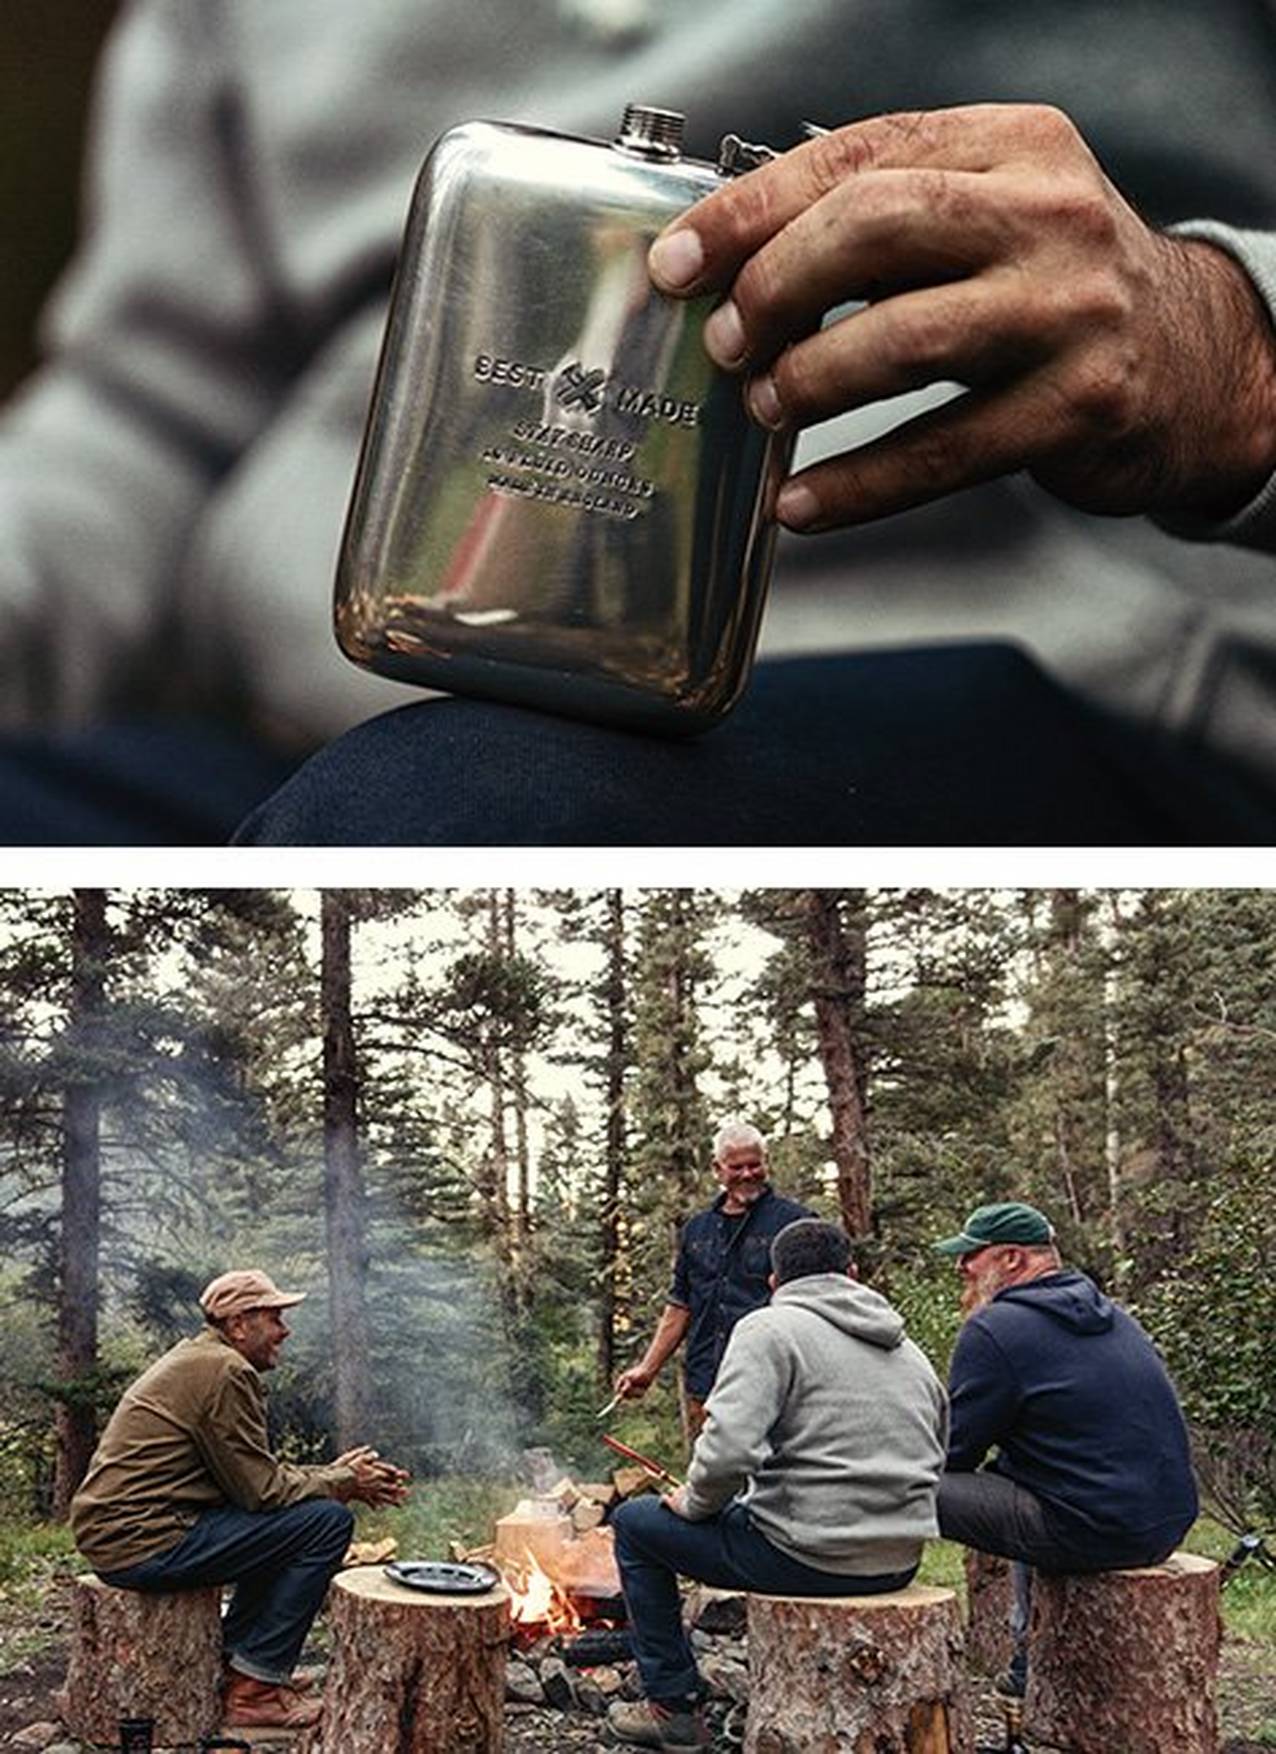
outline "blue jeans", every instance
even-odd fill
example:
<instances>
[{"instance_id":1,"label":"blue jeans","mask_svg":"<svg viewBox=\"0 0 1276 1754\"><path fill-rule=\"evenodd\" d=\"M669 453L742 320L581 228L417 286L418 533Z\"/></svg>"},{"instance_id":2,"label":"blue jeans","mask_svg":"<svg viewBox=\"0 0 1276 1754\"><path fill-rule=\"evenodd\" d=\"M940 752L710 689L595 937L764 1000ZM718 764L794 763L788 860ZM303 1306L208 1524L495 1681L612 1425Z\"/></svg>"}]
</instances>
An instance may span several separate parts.
<instances>
[{"instance_id":1,"label":"blue jeans","mask_svg":"<svg viewBox=\"0 0 1276 1754\"><path fill-rule=\"evenodd\" d=\"M907 1587L917 1568L898 1573L861 1576L835 1575L812 1567L783 1553L754 1528L745 1506L735 1501L711 1519L691 1523L670 1511L652 1495L624 1502L613 1518L616 1554L640 1674L648 1699L679 1706L704 1692L692 1650L682 1623L677 1579L680 1574L722 1589L810 1597L876 1594Z\"/></svg>"},{"instance_id":2,"label":"blue jeans","mask_svg":"<svg viewBox=\"0 0 1276 1754\"><path fill-rule=\"evenodd\" d=\"M310 760L239 828L243 845L935 845L1270 844L1276 837L1276 805L1199 753L1106 720L1069 697L1025 655L1005 645L973 644L775 660L761 664L741 704L720 729L688 741L665 740L490 702L447 698L399 708L356 727Z\"/></svg>"},{"instance_id":3,"label":"blue jeans","mask_svg":"<svg viewBox=\"0 0 1276 1754\"><path fill-rule=\"evenodd\" d=\"M128 1568L99 1574L106 1583L118 1588L163 1592L233 1583L235 1590L223 1621L223 1643L227 1661L240 1673L267 1683L286 1683L349 1542L354 1523L352 1511L332 1499L318 1498L271 1511L249 1512L230 1505L205 1511L176 1547Z\"/></svg>"}]
</instances>

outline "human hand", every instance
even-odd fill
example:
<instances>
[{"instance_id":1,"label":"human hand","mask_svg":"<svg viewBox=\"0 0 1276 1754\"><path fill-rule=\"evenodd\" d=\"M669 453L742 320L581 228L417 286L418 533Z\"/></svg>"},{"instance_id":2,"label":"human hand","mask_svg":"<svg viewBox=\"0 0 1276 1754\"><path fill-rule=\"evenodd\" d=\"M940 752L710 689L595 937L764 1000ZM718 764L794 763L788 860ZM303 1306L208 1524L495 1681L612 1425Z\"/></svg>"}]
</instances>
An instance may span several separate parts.
<instances>
[{"instance_id":1,"label":"human hand","mask_svg":"<svg viewBox=\"0 0 1276 1754\"><path fill-rule=\"evenodd\" d=\"M1240 508L1276 467L1276 344L1268 317L1244 271L1220 249L1152 231L1114 188L1067 116L1041 105L984 105L881 117L842 127L786 153L703 200L667 228L650 253L651 276L662 290L680 296L730 289L730 297L706 324L706 346L719 365L748 373L749 411L763 426L795 428L925 385L954 380L970 392L855 450L804 469L781 489L775 515L791 529L816 530L869 521L1022 468L1066 502L1099 514L1154 512L1217 518ZM816 327L830 307L859 298L866 306L821 331Z\"/></svg>"},{"instance_id":2,"label":"human hand","mask_svg":"<svg viewBox=\"0 0 1276 1754\"><path fill-rule=\"evenodd\" d=\"M359 1446L336 1458L338 1463L351 1468L354 1479L347 1483L341 1495L344 1501L353 1500L377 1507L401 1504L405 1500L410 1482L409 1472L381 1458L376 1450L368 1446Z\"/></svg>"},{"instance_id":3,"label":"human hand","mask_svg":"<svg viewBox=\"0 0 1276 1754\"><path fill-rule=\"evenodd\" d=\"M639 1366L634 1366L617 1375L612 1386L620 1399L640 1399L650 1387L653 1380L653 1374Z\"/></svg>"}]
</instances>

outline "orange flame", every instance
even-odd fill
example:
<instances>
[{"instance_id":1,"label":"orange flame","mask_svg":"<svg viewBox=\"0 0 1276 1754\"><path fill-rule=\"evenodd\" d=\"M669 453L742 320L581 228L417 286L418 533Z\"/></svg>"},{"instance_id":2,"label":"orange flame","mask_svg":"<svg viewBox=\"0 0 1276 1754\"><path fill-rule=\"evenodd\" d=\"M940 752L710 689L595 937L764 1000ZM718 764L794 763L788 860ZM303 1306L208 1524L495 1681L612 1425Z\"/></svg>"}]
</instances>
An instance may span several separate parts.
<instances>
[{"instance_id":1,"label":"orange flame","mask_svg":"<svg viewBox=\"0 0 1276 1754\"><path fill-rule=\"evenodd\" d=\"M503 1567L506 1582L511 1592L511 1617L514 1625L555 1635L572 1634L581 1629L583 1622L566 1594L541 1566L530 1549L525 1549L526 1566L519 1566L506 1561Z\"/></svg>"}]
</instances>

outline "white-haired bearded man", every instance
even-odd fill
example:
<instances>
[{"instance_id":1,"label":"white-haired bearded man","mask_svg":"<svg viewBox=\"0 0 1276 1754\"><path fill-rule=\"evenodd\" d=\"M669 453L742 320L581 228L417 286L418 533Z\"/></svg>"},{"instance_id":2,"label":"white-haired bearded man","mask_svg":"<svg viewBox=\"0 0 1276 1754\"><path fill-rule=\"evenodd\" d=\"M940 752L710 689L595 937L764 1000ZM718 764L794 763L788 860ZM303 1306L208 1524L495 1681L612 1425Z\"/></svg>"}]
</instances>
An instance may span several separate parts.
<instances>
[{"instance_id":1,"label":"white-haired bearded man","mask_svg":"<svg viewBox=\"0 0 1276 1754\"><path fill-rule=\"evenodd\" d=\"M620 1373L615 1382L617 1394L626 1400L643 1396L670 1357L686 1342L684 1369L690 1434L693 1438L703 1424L704 1406L733 1329L741 1317L769 1302L770 1246L776 1235L792 1221L813 1216L808 1208L775 1192L769 1184L766 1141L755 1125L730 1120L719 1129L713 1145L713 1172L722 1190L709 1208L692 1216L682 1228L666 1303L653 1336L639 1362Z\"/></svg>"}]
</instances>

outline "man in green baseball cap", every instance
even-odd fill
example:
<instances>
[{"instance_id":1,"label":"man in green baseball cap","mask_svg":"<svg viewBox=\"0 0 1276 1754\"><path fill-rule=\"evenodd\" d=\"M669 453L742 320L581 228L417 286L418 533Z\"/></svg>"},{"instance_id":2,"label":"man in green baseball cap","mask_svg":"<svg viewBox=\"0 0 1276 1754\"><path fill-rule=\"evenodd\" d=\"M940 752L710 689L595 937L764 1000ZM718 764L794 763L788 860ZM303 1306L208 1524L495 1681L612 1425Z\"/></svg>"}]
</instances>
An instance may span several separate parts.
<instances>
[{"instance_id":1,"label":"man in green baseball cap","mask_svg":"<svg viewBox=\"0 0 1276 1754\"><path fill-rule=\"evenodd\" d=\"M1104 1295L1086 1275L1063 1265L1049 1218L1034 1206L1013 1199L979 1206L936 1250L954 1259L961 1278L964 1321L949 1369L951 1420L947 1464L939 1489L939 1524L944 1537L1016 1560L1015 1655L1004 1684L1021 1694L1026 1680L1030 1566L1052 1573L1088 1572L1156 1564L1167 1558L1195 1519L1198 1507L1185 1423L1164 1364L1138 1323Z\"/></svg>"},{"instance_id":2,"label":"man in green baseball cap","mask_svg":"<svg viewBox=\"0 0 1276 1754\"><path fill-rule=\"evenodd\" d=\"M1055 1238L1054 1227L1039 1209L1020 1201L1003 1201L982 1206L972 1212L959 1233L934 1245L938 1252L959 1256L967 1255L994 1245L1011 1244L1034 1247L1052 1244Z\"/></svg>"}]
</instances>

